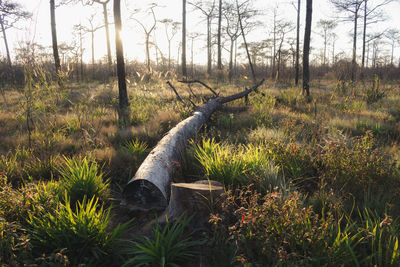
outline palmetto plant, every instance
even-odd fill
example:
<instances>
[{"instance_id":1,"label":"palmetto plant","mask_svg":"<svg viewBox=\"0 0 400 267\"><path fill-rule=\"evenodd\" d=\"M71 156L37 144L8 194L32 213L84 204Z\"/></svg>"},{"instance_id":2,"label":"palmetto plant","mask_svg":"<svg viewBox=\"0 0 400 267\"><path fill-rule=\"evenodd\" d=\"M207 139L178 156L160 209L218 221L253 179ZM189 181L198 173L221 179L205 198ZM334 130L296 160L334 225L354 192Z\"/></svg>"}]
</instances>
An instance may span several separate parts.
<instances>
[{"instance_id":1,"label":"palmetto plant","mask_svg":"<svg viewBox=\"0 0 400 267\"><path fill-rule=\"evenodd\" d=\"M102 260L111 253L113 246L119 237L127 230L129 222L122 225L118 225L111 233L107 231L110 221L110 209L105 210L98 205L98 198L94 197L88 200L85 197L82 202L78 201L75 208L72 208L69 199L65 195L65 204L60 203L54 212L39 214L30 214L28 222L31 226L30 232L32 245L41 252L48 253L65 248L68 258L73 265L81 263L89 263L93 264Z\"/></svg>"},{"instance_id":2,"label":"palmetto plant","mask_svg":"<svg viewBox=\"0 0 400 267\"><path fill-rule=\"evenodd\" d=\"M181 217L176 221L172 223L168 223L166 226L162 227L157 223L150 237L143 236L136 241L128 241L128 246L125 250L126 255L133 256L125 262L123 266L158 266L162 267L167 266L181 266L186 261L190 260L195 256L195 252L193 251L193 247L200 244L202 241L192 241L189 236L185 238L184 231L191 218L185 218Z\"/></svg>"},{"instance_id":3,"label":"palmetto plant","mask_svg":"<svg viewBox=\"0 0 400 267\"><path fill-rule=\"evenodd\" d=\"M127 142L123 145L122 150L134 156L139 158L140 157L146 152L148 147L146 143L141 141L137 139L134 139Z\"/></svg>"},{"instance_id":4,"label":"palmetto plant","mask_svg":"<svg viewBox=\"0 0 400 267\"><path fill-rule=\"evenodd\" d=\"M76 157L78 158L65 158L65 164L61 166L59 170L61 177L61 188L67 191L66 192L72 204L78 201L82 201L85 196L89 199L97 196L100 200L104 200L108 197L109 191L109 184L108 180L103 181L103 176L98 165L95 161L90 161L86 158Z\"/></svg>"}]
</instances>

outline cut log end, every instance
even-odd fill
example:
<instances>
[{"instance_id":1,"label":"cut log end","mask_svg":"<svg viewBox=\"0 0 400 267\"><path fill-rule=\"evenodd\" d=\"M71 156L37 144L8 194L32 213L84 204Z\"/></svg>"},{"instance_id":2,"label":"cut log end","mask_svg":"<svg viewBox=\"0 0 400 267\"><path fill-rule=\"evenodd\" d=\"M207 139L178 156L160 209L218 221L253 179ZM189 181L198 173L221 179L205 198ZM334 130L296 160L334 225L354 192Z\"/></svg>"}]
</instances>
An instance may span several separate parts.
<instances>
[{"instance_id":1,"label":"cut log end","mask_svg":"<svg viewBox=\"0 0 400 267\"><path fill-rule=\"evenodd\" d=\"M224 193L224 188L219 182L205 180L194 183L175 183L171 185L171 199L165 213L161 218L163 220L174 220L183 215L193 215L194 217L191 224L196 227L204 227L208 221L210 211L213 205L218 202L222 193Z\"/></svg>"},{"instance_id":2,"label":"cut log end","mask_svg":"<svg viewBox=\"0 0 400 267\"><path fill-rule=\"evenodd\" d=\"M125 188L123 192L124 200L120 205L126 206L129 210L133 211L137 211L164 210L167 206L167 200L163 195L159 188L152 183L146 180L142 179L137 179L128 184Z\"/></svg>"}]
</instances>

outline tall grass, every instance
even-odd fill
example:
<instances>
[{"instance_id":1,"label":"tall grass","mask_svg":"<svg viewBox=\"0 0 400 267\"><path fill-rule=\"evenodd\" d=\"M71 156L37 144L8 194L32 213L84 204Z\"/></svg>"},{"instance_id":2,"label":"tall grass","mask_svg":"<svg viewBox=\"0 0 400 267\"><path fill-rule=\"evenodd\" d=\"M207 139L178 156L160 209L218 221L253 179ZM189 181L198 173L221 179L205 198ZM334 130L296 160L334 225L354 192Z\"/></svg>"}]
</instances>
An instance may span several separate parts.
<instances>
[{"instance_id":1,"label":"tall grass","mask_svg":"<svg viewBox=\"0 0 400 267\"><path fill-rule=\"evenodd\" d=\"M268 192L276 187L287 190L290 186L279 172L279 167L274 164L267 156L267 152L262 145L254 145L242 146L235 148L231 145L215 143L214 139L203 139L201 145L194 145L194 155L202 167L206 176L210 179L219 181L227 185L232 185L237 186L246 185L251 183L255 184L257 188L263 192Z\"/></svg>"}]
</instances>

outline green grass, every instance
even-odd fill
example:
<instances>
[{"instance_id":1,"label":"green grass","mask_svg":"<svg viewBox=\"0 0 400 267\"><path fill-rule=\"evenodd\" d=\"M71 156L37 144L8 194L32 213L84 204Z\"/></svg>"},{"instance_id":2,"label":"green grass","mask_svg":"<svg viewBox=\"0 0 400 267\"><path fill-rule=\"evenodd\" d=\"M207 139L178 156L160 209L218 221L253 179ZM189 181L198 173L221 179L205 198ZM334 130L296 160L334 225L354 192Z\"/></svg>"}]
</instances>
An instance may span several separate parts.
<instances>
[{"instance_id":1,"label":"green grass","mask_svg":"<svg viewBox=\"0 0 400 267\"><path fill-rule=\"evenodd\" d=\"M69 199L70 199L71 203L76 203L83 200L85 198L91 199L94 197L98 198L102 201L106 201L109 195L109 181L103 179L103 175L98 165L95 161L91 161L85 157L78 157L74 158L64 158L65 163L59 169L61 180L60 186L62 190L61 191L65 190Z\"/></svg>"},{"instance_id":2,"label":"green grass","mask_svg":"<svg viewBox=\"0 0 400 267\"><path fill-rule=\"evenodd\" d=\"M125 262L123 266L158 266L162 267L171 266L180 266L189 264L189 262L194 260L196 253L197 255L195 247L201 244L203 242L192 240L190 234L189 236L185 235L185 230L190 220L190 218L181 217L174 222L162 226L157 222L150 237L143 236L137 241L129 241L127 246L124 250L125 254L130 257Z\"/></svg>"},{"instance_id":3,"label":"green grass","mask_svg":"<svg viewBox=\"0 0 400 267\"><path fill-rule=\"evenodd\" d=\"M36 251L41 251L46 253L50 253L65 248L67 257L74 266L80 263L85 263L93 265L101 263L111 259L107 259L112 253L115 243L120 236L127 230L128 224L119 225L110 232L108 230L110 222L110 209L105 210L98 203L98 199L94 197L88 200L85 198L81 201L77 201L76 206L71 206L68 196L65 196L65 204L60 203L55 211L42 214L30 214L29 219L29 224L31 225L30 236L32 244Z\"/></svg>"},{"instance_id":4,"label":"green grass","mask_svg":"<svg viewBox=\"0 0 400 267\"><path fill-rule=\"evenodd\" d=\"M254 183L260 191L267 192L272 190L276 187L287 190L290 186L279 172L279 167L274 164L268 157L265 147L261 145L256 145L240 146L236 148L232 145L216 143L213 139L203 139L201 145L194 145L194 152L195 157L203 169L204 173L208 179L214 180L222 182L226 186L234 185L235 187Z\"/></svg>"},{"instance_id":5,"label":"green grass","mask_svg":"<svg viewBox=\"0 0 400 267\"><path fill-rule=\"evenodd\" d=\"M133 139L133 140L128 141L122 146L122 150L137 158L141 158L147 151L148 146L147 145L146 143L141 141L137 139Z\"/></svg>"},{"instance_id":6,"label":"green grass","mask_svg":"<svg viewBox=\"0 0 400 267\"><path fill-rule=\"evenodd\" d=\"M218 231L207 232L208 240L203 245L206 261L215 253L219 260L214 266L228 264L294 265L399 266L398 244L400 207L399 196L400 180L398 142L400 135L400 89L396 83L377 79L367 80L361 83L338 82L334 80L321 80L310 90L314 101L308 104L299 93L299 88L268 81L255 93L249 97L249 111L240 113L216 112L196 137L182 166L183 177L202 179L206 178L221 181L227 189L247 190L247 186L252 185L249 194L260 194L259 199L250 206L235 196L229 209L213 216ZM118 196L112 189L122 187L133 175L147 153L170 128L193 112L193 106L178 102L164 80L153 77L149 83L133 78L128 86L131 126L124 130L118 129L118 90L114 81L103 85L95 82L75 83L65 80L63 89L50 80L44 69L38 69L36 74L32 73L25 90L5 89L7 103L0 97L0 218L3 236L0 250L8 264L65 265L66 261L79 262L78 256L69 254L69 249L44 247L31 235L41 227L39 221L54 225L62 223L51 217L71 210L74 223L82 219L73 216L98 213L103 205L109 206ZM138 240L131 238L131 257L134 250L143 260L155 255L151 260L159 264L169 257L154 240L167 236L169 232L160 226L157 233ZM243 80L230 84L208 80L209 84L223 95L235 93L250 83ZM102 214L116 214L107 218L109 230L129 217L124 211L112 206ZM200 86L193 85L192 90L201 97L193 99L198 106L211 93ZM190 95L187 87L172 81L184 100ZM105 248L98 254L113 257L114 253ZM241 218L243 209L257 216ZM42 228L43 242L53 243ZM29 215L36 220L35 227L27 222ZM242 99L229 104L235 106L245 105ZM29 86L34 91L31 99L27 99ZM213 211L223 206L217 201ZM28 105L33 113L27 119ZM33 130L28 134L27 121ZM85 208L93 200L90 211ZM270 242L264 244L257 236ZM136 246L147 249L148 254ZM138 232L143 225L139 221ZM194 263L200 256L194 255ZM38 249L31 250L33 243Z\"/></svg>"}]
</instances>

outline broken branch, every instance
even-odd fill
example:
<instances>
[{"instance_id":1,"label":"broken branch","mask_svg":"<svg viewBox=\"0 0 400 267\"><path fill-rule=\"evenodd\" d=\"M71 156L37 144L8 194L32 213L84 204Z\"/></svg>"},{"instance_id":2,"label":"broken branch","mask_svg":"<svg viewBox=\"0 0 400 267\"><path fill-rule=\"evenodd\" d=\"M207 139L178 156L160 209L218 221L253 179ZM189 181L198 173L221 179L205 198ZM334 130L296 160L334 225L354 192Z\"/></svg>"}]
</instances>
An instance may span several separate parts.
<instances>
[{"instance_id":1,"label":"broken branch","mask_svg":"<svg viewBox=\"0 0 400 267\"><path fill-rule=\"evenodd\" d=\"M168 80L167 83L176 95L177 99L181 102L184 103L184 102L174 87Z\"/></svg>"},{"instance_id":2,"label":"broken branch","mask_svg":"<svg viewBox=\"0 0 400 267\"><path fill-rule=\"evenodd\" d=\"M197 83L198 83L202 85L208 89L217 97L219 96L219 94L215 92L212 88L203 82L198 80L191 80L189 81L181 80L178 82L188 84Z\"/></svg>"}]
</instances>

